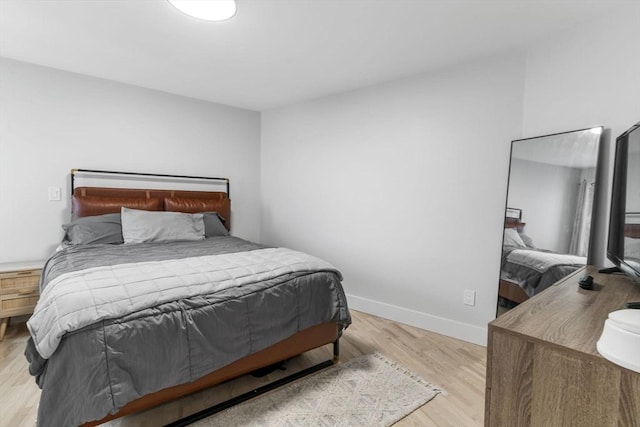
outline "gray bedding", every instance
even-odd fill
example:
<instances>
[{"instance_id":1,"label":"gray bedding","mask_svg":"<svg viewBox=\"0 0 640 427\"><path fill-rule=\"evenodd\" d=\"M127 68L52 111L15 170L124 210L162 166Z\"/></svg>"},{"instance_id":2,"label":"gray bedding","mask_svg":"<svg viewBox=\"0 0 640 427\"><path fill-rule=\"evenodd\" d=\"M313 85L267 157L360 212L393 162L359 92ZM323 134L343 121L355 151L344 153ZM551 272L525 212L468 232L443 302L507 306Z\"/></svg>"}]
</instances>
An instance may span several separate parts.
<instances>
[{"instance_id":1,"label":"gray bedding","mask_svg":"<svg viewBox=\"0 0 640 427\"><path fill-rule=\"evenodd\" d=\"M517 247L505 245L503 248L501 274L501 278L517 284L531 297L541 292L568 275L585 265L587 259L570 255L558 254L543 250Z\"/></svg>"},{"instance_id":2,"label":"gray bedding","mask_svg":"<svg viewBox=\"0 0 640 427\"><path fill-rule=\"evenodd\" d=\"M167 302L113 319L106 319L65 335L54 354L48 359L43 359L30 339L25 354L30 363L29 369L42 390L38 414L38 426L68 426L98 419L115 412L131 400L164 388L193 381L240 358L265 348L311 326L326 322L335 322L346 328L351 321L338 273L329 271L285 273L269 280L238 287L227 288L215 293ZM125 263L175 259L256 250L264 247L233 237L217 237L200 241L155 244L117 245L90 245L67 248L54 254L45 267L41 288L45 289L52 280L63 274L89 268Z\"/></svg>"}]
</instances>

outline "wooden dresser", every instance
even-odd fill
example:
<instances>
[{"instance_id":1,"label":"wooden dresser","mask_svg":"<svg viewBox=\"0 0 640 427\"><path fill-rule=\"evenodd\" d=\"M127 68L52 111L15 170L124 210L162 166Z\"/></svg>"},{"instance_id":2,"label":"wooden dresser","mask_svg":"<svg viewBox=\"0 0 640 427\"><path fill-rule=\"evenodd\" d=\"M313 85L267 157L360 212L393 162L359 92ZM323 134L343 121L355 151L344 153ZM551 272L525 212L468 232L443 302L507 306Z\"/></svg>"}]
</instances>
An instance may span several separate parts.
<instances>
[{"instance_id":1,"label":"wooden dresser","mask_svg":"<svg viewBox=\"0 0 640 427\"><path fill-rule=\"evenodd\" d=\"M43 260L32 262L2 263L0 265L0 341L4 340L4 336L11 317L32 314L39 297L39 282L42 268L44 264Z\"/></svg>"},{"instance_id":2,"label":"wooden dresser","mask_svg":"<svg viewBox=\"0 0 640 427\"><path fill-rule=\"evenodd\" d=\"M624 276L599 274L594 267L586 267L491 322L488 329L487 367L485 413L485 426L598 426L640 426L640 374L613 364L599 355L595 347L609 312L624 308L624 302L640 300L640 287ZM594 277L595 291L582 290L578 286L579 277L589 273Z\"/></svg>"}]
</instances>

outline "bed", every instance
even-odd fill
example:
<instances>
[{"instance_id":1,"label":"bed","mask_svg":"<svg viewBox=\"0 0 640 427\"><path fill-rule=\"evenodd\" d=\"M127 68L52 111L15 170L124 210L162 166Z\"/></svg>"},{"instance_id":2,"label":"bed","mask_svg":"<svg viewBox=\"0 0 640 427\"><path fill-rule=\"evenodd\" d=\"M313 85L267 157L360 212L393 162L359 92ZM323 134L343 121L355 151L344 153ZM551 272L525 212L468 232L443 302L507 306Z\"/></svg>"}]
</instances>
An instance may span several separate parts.
<instances>
[{"instance_id":1,"label":"bed","mask_svg":"<svg viewBox=\"0 0 640 427\"><path fill-rule=\"evenodd\" d=\"M65 244L47 261L42 275L40 300L28 324L31 336L25 351L30 371L42 391L38 412L38 426L94 425L172 400L333 342L336 358L339 336L351 322L339 271L325 261L300 252L264 246L229 235L231 212L229 192L73 187L72 211L75 219L65 226ZM174 233L184 227L186 234Z\"/></svg>"},{"instance_id":2,"label":"bed","mask_svg":"<svg viewBox=\"0 0 640 427\"><path fill-rule=\"evenodd\" d=\"M586 264L586 257L555 253L550 251L535 248L532 241L524 233L525 223L518 218L505 217L505 225L499 285L499 297L507 300L512 303L521 303L543 291L561 279L575 272Z\"/></svg>"}]
</instances>

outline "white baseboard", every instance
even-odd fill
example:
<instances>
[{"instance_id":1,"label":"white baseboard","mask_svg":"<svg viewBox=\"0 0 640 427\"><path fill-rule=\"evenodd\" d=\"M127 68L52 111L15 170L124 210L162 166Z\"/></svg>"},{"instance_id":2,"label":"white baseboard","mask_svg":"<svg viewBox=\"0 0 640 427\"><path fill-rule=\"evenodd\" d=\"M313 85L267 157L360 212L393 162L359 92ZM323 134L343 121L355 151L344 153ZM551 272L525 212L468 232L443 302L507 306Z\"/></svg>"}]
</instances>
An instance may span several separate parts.
<instances>
[{"instance_id":1,"label":"white baseboard","mask_svg":"<svg viewBox=\"0 0 640 427\"><path fill-rule=\"evenodd\" d=\"M402 323L476 344L487 347L487 328L468 324L453 320L440 317L393 305L349 294L347 294L348 303L350 308L367 313Z\"/></svg>"}]
</instances>

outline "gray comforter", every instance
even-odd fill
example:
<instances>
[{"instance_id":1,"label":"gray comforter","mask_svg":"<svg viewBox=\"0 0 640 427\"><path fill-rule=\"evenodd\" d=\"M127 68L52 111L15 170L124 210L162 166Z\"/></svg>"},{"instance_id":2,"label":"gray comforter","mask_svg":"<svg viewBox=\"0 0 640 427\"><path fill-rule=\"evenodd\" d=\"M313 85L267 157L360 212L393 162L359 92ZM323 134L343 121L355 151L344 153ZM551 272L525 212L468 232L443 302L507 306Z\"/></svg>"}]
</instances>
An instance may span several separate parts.
<instances>
[{"instance_id":1,"label":"gray comforter","mask_svg":"<svg viewBox=\"0 0 640 427\"><path fill-rule=\"evenodd\" d=\"M505 245L503 248L501 274L501 278L517 284L524 289L529 297L536 295L586 264L586 258L563 254L559 254L544 250L537 249L516 247Z\"/></svg>"},{"instance_id":2,"label":"gray comforter","mask_svg":"<svg viewBox=\"0 0 640 427\"><path fill-rule=\"evenodd\" d=\"M55 352L48 360L42 357L30 339L25 354L30 363L30 369L42 391L38 414L38 426L59 426L76 425L101 418L139 397L164 388L193 381L240 358L265 348L311 326L326 322L336 322L344 328L351 322L338 272L325 271L285 273L267 280L223 289L217 292L166 302L115 318L106 318L63 336ZM99 245L67 248L54 254L45 267L41 287L42 291L58 276L102 266L167 260L253 251L264 247L233 237L218 237L196 242L177 242L169 244Z\"/></svg>"}]
</instances>

